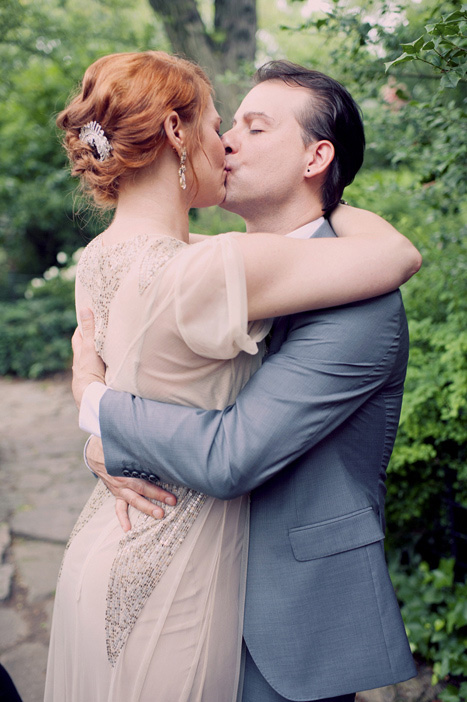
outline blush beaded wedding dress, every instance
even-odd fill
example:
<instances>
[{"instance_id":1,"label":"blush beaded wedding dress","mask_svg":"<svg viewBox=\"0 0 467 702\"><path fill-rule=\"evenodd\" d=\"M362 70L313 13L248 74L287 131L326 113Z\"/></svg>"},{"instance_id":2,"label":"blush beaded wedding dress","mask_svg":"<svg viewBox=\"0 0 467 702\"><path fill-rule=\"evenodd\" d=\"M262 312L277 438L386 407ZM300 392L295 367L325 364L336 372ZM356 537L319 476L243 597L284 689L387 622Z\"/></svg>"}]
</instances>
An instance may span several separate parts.
<instances>
[{"instance_id":1,"label":"blush beaded wedding dress","mask_svg":"<svg viewBox=\"0 0 467 702\"><path fill-rule=\"evenodd\" d=\"M244 588L248 539L248 496L225 502L180 486L162 485L177 496L177 506L165 508L166 517L159 521L130 508L131 531L124 535L115 515L115 499L99 479L70 536L57 584L45 695L45 702L232 702L236 701L240 667ZM77 271L76 308L92 307L96 322L96 347L106 364L106 382L110 387L147 398L217 410L230 404L261 362L269 322L247 323L246 289L242 257L236 244L236 235L224 235L190 246L172 237L140 235L117 244L105 245L100 235L83 251Z\"/></svg>"}]
</instances>

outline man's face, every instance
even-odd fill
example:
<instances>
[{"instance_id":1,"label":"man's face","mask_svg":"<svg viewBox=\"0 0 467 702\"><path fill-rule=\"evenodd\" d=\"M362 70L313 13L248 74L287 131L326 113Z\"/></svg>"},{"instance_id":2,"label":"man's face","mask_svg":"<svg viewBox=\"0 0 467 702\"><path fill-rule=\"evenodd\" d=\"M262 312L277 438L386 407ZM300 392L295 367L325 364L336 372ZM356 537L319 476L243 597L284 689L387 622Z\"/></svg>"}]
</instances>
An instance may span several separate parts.
<instances>
[{"instance_id":1,"label":"man's face","mask_svg":"<svg viewBox=\"0 0 467 702\"><path fill-rule=\"evenodd\" d=\"M235 115L232 129L223 135L223 142L226 149L226 197L221 207L239 214L247 219L264 208L279 207L294 197L297 188L303 184L307 160L307 155L300 127L296 117L310 102L310 92L305 88L289 86L280 81L271 80L257 85L245 97Z\"/></svg>"}]
</instances>

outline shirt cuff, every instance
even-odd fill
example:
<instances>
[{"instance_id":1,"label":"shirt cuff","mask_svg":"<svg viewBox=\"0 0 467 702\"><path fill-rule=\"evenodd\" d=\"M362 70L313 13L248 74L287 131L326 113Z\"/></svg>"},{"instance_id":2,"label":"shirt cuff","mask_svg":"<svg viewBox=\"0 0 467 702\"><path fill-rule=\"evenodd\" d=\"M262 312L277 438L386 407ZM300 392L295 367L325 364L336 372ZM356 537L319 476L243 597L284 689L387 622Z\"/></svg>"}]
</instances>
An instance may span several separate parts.
<instances>
[{"instance_id":1,"label":"shirt cuff","mask_svg":"<svg viewBox=\"0 0 467 702\"><path fill-rule=\"evenodd\" d=\"M94 382L87 386L84 392L81 403L79 415L79 428L88 433L101 437L99 418L99 407L101 399L108 389L105 384L98 382Z\"/></svg>"},{"instance_id":2,"label":"shirt cuff","mask_svg":"<svg viewBox=\"0 0 467 702\"><path fill-rule=\"evenodd\" d=\"M83 455L84 461L86 467L92 474L97 480L98 476L98 475L93 471L88 462L87 457L87 450L89 443L92 438L92 434L87 440L84 447L83 451Z\"/></svg>"}]
</instances>

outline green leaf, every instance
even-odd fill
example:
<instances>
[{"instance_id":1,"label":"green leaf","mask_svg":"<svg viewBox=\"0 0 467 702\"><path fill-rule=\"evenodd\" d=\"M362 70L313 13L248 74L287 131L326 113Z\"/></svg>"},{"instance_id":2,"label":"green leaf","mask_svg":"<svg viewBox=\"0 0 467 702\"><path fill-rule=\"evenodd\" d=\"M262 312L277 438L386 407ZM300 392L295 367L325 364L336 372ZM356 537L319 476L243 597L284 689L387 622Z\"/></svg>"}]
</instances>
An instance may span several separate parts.
<instances>
[{"instance_id":1,"label":"green leaf","mask_svg":"<svg viewBox=\"0 0 467 702\"><path fill-rule=\"evenodd\" d=\"M420 51L420 50L425 42L423 35L416 40L413 43L414 48L416 52Z\"/></svg>"},{"instance_id":2,"label":"green leaf","mask_svg":"<svg viewBox=\"0 0 467 702\"><path fill-rule=\"evenodd\" d=\"M454 72L446 73L442 76L440 83L441 87L446 88L455 88L458 84L461 76Z\"/></svg>"},{"instance_id":3,"label":"green leaf","mask_svg":"<svg viewBox=\"0 0 467 702\"><path fill-rule=\"evenodd\" d=\"M411 55L417 53L418 50L417 50L415 46L415 41L411 43L405 44L401 44L401 48L403 48L406 53Z\"/></svg>"},{"instance_id":4,"label":"green leaf","mask_svg":"<svg viewBox=\"0 0 467 702\"><path fill-rule=\"evenodd\" d=\"M416 60L415 56L408 55L407 53L404 53L396 59L390 62L386 62L385 64L385 68L386 72L390 69L389 68L403 63L411 61Z\"/></svg>"}]
</instances>

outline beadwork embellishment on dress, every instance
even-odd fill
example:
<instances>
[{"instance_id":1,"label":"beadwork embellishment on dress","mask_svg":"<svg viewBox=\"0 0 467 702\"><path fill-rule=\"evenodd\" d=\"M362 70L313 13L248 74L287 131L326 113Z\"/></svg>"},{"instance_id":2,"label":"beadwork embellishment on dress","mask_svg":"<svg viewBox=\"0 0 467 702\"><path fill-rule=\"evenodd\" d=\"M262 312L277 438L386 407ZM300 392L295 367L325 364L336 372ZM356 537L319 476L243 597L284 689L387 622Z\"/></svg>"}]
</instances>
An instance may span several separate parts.
<instances>
[{"instance_id":1,"label":"beadwork embellishment on dress","mask_svg":"<svg viewBox=\"0 0 467 702\"><path fill-rule=\"evenodd\" d=\"M124 279L142 248L146 245L149 238L147 235L141 235L132 239L109 246L102 246L101 236L96 237L85 249L80 259L78 267L79 280L91 296L95 322L95 343L97 352L102 355L109 318L109 306Z\"/></svg>"},{"instance_id":2,"label":"beadwork embellishment on dress","mask_svg":"<svg viewBox=\"0 0 467 702\"><path fill-rule=\"evenodd\" d=\"M143 234L126 241L108 246L102 246L101 236L96 237L85 249L80 259L78 270L79 279L84 288L88 291L91 297L95 321L95 343L97 352L102 356L109 318L109 307L123 280L140 253L151 240L148 250L142 258L139 273L139 291L141 295L148 286L157 272L166 265L173 256L188 245L177 239L165 236L158 238Z\"/></svg>"},{"instance_id":3,"label":"beadwork embellishment on dress","mask_svg":"<svg viewBox=\"0 0 467 702\"><path fill-rule=\"evenodd\" d=\"M178 239L167 237L162 237L151 242L148 247L142 260L140 265L139 276L139 293L143 294L154 278L156 273L167 264L171 258L185 248L188 245Z\"/></svg>"},{"instance_id":4,"label":"beadwork embellishment on dress","mask_svg":"<svg viewBox=\"0 0 467 702\"><path fill-rule=\"evenodd\" d=\"M140 514L132 528L122 539L112 566L108 585L106 615L106 639L108 660L114 667L119 655L140 613L151 594L161 579L194 523L208 497L187 488L162 483L161 487L177 495L177 504L173 507L154 501L164 508L166 515L163 520L155 521L153 517Z\"/></svg>"}]
</instances>

